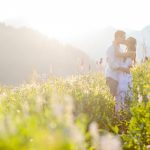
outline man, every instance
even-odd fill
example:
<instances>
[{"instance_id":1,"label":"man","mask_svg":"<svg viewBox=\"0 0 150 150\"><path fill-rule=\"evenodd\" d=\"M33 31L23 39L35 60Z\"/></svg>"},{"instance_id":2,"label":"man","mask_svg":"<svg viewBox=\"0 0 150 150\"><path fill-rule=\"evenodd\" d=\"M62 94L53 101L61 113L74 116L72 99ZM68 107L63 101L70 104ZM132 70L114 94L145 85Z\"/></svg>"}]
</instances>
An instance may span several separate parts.
<instances>
[{"instance_id":1,"label":"man","mask_svg":"<svg viewBox=\"0 0 150 150\"><path fill-rule=\"evenodd\" d=\"M117 96L118 78L118 71L128 72L127 73L131 71L127 68L122 68L120 64L121 59L129 57L131 58L135 57L135 52L124 52L126 53L121 52L121 47L120 49L121 44L125 44L126 40L125 39L125 32L120 30L119 30L115 32L114 40L112 44L107 50L106 56L107 61L107 65L105 74L106 78L106 83L108 86L113 97L115 97Z\"/></svg>"}]
</instances>

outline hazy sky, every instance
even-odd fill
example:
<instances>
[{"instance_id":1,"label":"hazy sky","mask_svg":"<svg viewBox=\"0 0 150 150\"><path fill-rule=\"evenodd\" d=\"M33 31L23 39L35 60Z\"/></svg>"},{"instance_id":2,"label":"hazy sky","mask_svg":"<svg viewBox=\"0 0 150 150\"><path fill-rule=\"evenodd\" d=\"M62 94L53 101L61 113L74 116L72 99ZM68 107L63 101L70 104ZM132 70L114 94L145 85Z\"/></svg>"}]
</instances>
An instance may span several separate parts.
<instances>
[{"instance_id":1,"label":"hazy sky","mask_svg":"<svg viewBox=\"0 0 150 150\"><path fill-rule=\"evenodd\" d=\"M52 37L63 39L70 37L68 36L73 36L81 34L95 30L99 30L108 26L113 26L117 28L127 28L139 30L150 23L150 1L148 0L0 0L0 21L19 26L22 25L27 25L44 33Z\"/></svg>"}]
</instances>

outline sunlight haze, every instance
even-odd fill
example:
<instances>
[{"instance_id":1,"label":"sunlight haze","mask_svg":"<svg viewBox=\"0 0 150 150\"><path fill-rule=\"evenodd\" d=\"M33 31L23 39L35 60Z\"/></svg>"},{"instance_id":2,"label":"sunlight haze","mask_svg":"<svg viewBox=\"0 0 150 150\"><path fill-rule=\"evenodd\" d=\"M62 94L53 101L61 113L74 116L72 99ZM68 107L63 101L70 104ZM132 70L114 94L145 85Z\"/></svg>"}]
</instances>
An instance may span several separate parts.
<instances>
[{"instance_id":1,"label":"sunlight haze","mask_svg":"<svg viewBox=\"0 0 150 150\"><path fill-rule=\"evenodd\" d=\"M150 12L149 5L149 0L112 0L114 1L108 0L49 0L6 0L4 1L0 0L0 21L12 25L17 26L27 26L39 31L47 35L64 41L70 37L74 37L82 35L95 30L101 30L108 26L112 26L116 28L120 28L122 29L126 28L130 29L139 30L145 26L149 24L149 16Z\"/></svg>"}]
</instances>

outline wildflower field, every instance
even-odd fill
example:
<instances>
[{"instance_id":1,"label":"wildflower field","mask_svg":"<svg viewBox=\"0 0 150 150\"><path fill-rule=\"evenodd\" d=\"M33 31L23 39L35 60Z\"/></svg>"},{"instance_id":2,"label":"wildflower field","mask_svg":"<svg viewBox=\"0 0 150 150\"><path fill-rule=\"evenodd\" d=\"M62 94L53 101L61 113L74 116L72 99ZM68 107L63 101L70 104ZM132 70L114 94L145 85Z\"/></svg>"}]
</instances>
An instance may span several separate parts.
<instances>
[{"instance_id":1,"label":"wildflower field","mask_svg":"<svg viewBox=\"0 0 150 150\"><path fill-rule=\"evenodd\" d=\"M104 75L99 73L80 76L76 76L66 79L50 77L45 83L36 81L26 84L21 85L18 87L8 87L0 86L0 150L122 150L146 150L150 148L150 72L150 62L146 62L139 65L132 69L133 79L133 97L132 101L126 101L126 109L122 110L116 115L114 111L115 101L110 94L105 82Z\"/></svg>"}]
</instances>

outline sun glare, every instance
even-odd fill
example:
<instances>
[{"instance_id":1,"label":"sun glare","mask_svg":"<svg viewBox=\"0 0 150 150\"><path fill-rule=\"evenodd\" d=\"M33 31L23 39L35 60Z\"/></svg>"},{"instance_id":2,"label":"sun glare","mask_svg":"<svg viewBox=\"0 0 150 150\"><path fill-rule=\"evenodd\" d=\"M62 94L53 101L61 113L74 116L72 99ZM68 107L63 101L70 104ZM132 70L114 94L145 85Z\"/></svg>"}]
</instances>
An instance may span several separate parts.
<instances>
[{"instance_id":1,"label":"sun glare","mask_svg":"<svg viewBox=\"0 0 150 150\"><path fill-rule=\"evenodd\" d=\"M130 1L130 0L123 1L117 0L110 1L110 0L78 0L26 0L22 1L18 0L5 0L1 6L0 4L0 21L6 21L9 23L16 24L12 20L16 20L17 25L19 21L21 25L23 24L32 27L32 28L40 31L46 35L64 40L69 37L79 36L85 33L90 32L94 30L99 30L105 28L103 27L112 26L118 28L123 28L140 29L144 27L144 25L148 24L149 13L148 2L147 0L142 1L142 0L137 1L135 0ZM141 12L141 4L144 4L144 8Z\"/></svg>"}]
</instances>

